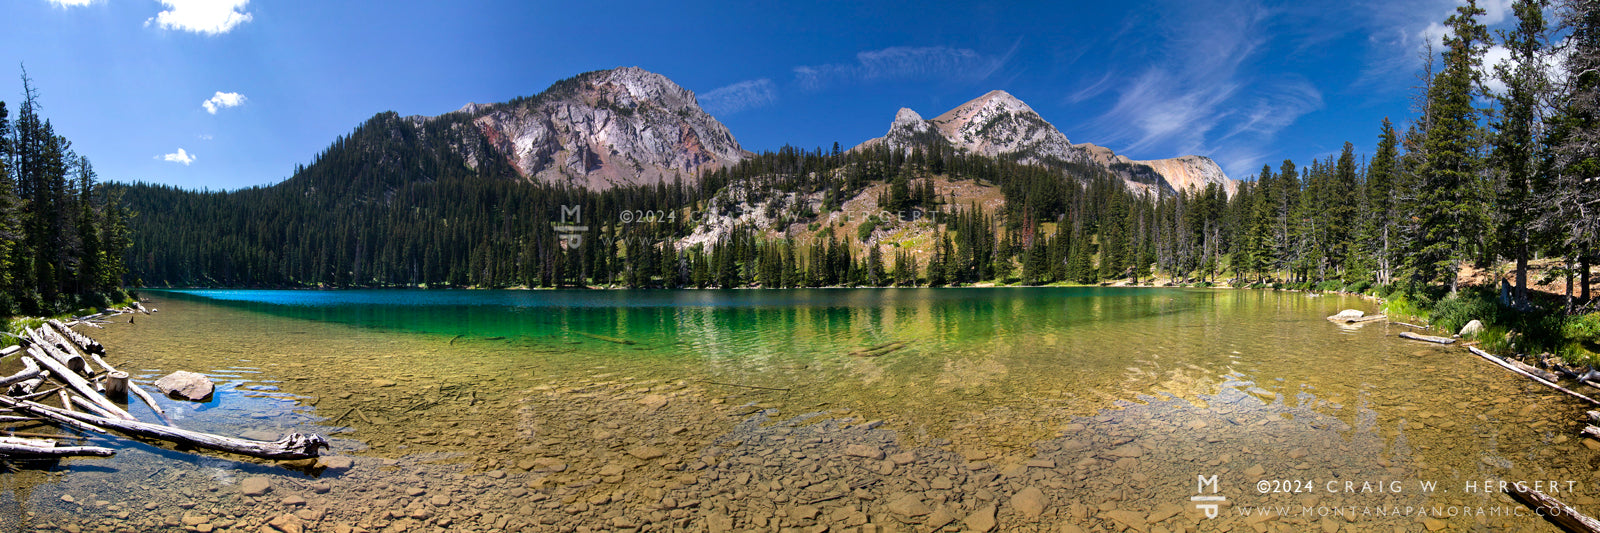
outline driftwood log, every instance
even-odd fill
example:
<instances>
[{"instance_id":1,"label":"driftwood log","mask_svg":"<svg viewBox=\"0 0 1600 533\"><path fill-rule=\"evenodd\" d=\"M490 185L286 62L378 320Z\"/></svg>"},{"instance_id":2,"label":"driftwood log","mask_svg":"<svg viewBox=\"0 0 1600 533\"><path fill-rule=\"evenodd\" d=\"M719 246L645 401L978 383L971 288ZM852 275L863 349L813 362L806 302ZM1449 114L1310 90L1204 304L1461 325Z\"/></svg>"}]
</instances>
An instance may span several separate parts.
<instances>
[{"instance_id":1,"label":"driftwood log","mask_svg":"<svg viewBox=\"0 0 1600 533\"><path fill-rule=\"evenodd\" d=\"M0 387L8 387L13 384L18 383L39 377L42 373L40 367L29 356L22 358L25 368L17 373L0 379Z\"/></svg>"},{"instance_id":2,"label":"driftwood log","mask_svg":"<svg viewBox=\"0 0 1600 533\"><path fill-rule=\"evenodd\" d=\"M76 373L88 373L89 369L86 359L79 355L65 351L61 346L57 344L57 339L53 338L42 331L45 325L38 329L24 328L25 333L32 343L30 347L30 352L36 351L45 356L61 363L63 368Z\"/></svg>"},{"instance_id":3,"label":"driftwood log","mask_svg":"<svg viewBox=\"0 0 1600 533\"><path fill-rule=\"evenodd\" d=\"M1337 323L1350 324L1356 324L1376 321L1387 320L1387 316L1383 314L1367 315L1358 317L1334 315L1326 317L1329 321Z\"/></svg>"},{"instance_id":4,"label":"driftwood log","mask_svg":"<svg viewBox=\"0 0 1600 533\"><path fill-rule=\"evenodd\" d=\"M12 345L4 348L0 348L0 358L6 357L12 355L21 351L23 347L20 345Z\"/></svg>"},{"instance_id":5,"label":"driftwood log","mask_svg":"<svg viewBox=\"0 0 1600 533\"><path fill-rule=\"evenodd\" d=\"M53 319L47 322L58 332L86 353L97 355L102 355L106 354L104 346L100 343L78 332L73 330L58 320Z\"/></svg>"},{"instance_id":6,"label":"driftwood log","mask_svg":"<svg viewBox=\"0 0 1600 533\"><path fill-rule=\"evenodd\" d=\"M104 447L84 446L57 446L54 440L20 438L0 436L0 457L11 458L33 458L79 456L89 456L108 457L114 455L115 451Z\"/></svg>"},{"instance_id":7,"label":"driftwood log","mask_svg":"<svg viewBox=\"0 0 1600 533\"><path fill-rule=\"evenodd\" d=\"M1537 490L1515 484L1511 484L1506 487L1512 497L1533 509L1547 520L1572 531L1594 533L1600 533L1600 521L1586 515L1558 500Z\"/></svg>"},{"instance_id":8,"label":"driftwood log","mask_svg":"<svg viewBox=\"0 0 1600 533\"><path fill-rule=\"evenodd\" d=\"M83 396L108 411L121 418L128 420L136 420L133 416L129 414L104 396L98 393L90 383L58 362L50 360L50 358L36 356L39 362ZM34 351L40 346L30 347L30 352Z\"/></svg>"},{"instance_id":9,"label":"driftwood log","mask_svg":"<svg viewBox=\"0 0 1600 533\"><path fill-rule=\"evenodd\" d=\"M1452 344L1456 342L1454 338L1415 334L1410 332L1402 332L1397 335L1401 338L1440 344Z\"/></svg>"},{"instance_id":10,"label":"driftwood log","mask_svg":"<svg viewBox=\"0 0 1600 533\"><path fill-rule=\"evenodd\" d=\"M0 397L0 403L18 411L53 420L69 419L78 422L111 429L128 434L151 438L208 449L267 459L287 460L313 458L318 456L321 449L327 448L330 444L324 437L314 434L289 433L276 441L268 442L226 437L132 420L123 420L67 411L29 401L19 401Z\"/></svg>"},{"instance_id":11,"label":"driftwood log","mask_svg":"<svg viewBox=\"0 0 1600 533\"><path fill-rule=\"evenodd\" d=\"M1600 401L1594 399L1577 392L1573 391L1553 382L1529 373L1510 364L1498 357L1494 356L1475 347L1469 346L1468 348L1471 353L1513 372L1519 374L1571 396L1585 401L1594 405L1600 405Z\"/></svg>"}]
</instances>

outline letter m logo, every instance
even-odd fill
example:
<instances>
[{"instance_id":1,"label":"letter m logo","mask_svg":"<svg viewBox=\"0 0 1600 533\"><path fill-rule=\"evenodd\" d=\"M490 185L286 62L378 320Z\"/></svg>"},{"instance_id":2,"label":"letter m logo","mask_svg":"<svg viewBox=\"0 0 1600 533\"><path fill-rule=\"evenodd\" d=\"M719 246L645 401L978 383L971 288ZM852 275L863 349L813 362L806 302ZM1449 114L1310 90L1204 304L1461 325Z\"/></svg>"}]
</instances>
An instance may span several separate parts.
<instances>
[{"instance_id":1,"label":"letter m logo","mask_svg":"<svg viewBox=\"0 0 1600 533\"><path fill-rule=\"evenodd\" d=\"M1197 476L1198 480L1197 493L1204 493L1206 487L1209 485L1212 493L1217 493L1219 489L1218 486L1218 479L1217 475L1213 475L1208 478L1204 476Z\"/></svg>"},{"instance_id":2,"label":"letter m logo","mask_svg":"<svg viewBox=\"0 0 1600 533\"><path fill-rule=\"evenodd\" d=\"M561 205L560 222L565 223L571 222L574 223L582 223L581 209L582 205ZM570 215L571 219L568 218Z\"/></svg>"}]
</instances>

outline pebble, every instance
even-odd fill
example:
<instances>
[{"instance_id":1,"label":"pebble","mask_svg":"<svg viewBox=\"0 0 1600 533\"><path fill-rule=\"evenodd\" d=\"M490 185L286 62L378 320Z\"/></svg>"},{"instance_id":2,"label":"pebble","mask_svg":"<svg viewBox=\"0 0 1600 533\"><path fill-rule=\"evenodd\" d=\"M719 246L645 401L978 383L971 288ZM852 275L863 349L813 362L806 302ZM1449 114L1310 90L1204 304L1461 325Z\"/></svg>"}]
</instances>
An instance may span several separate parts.
<instances>
[{"instance_id":1,"label":"pebble","mask_svg":"<svg viewBox=\"0 0 1600 533\"><path fill-rule=\"evenodd\" d=\"M261 496L271 489L270 481L264 477L248 477L241 481L240 485L242 494L246 496Z\"/></svg>"},{"instance_id":2,"label":"pebble","mask_svg":"<svg viewBox=\"0 0 1600 533\"><path fill-rule=\"evenodd\" d=\"M295 506L304 505L306 502L305 498L298 495L290 495L281 500L282 505L289 506Z\"/></svg>"},{"instance_id":3,"label":"pebble","mask_svg":"<svg viewBox=\"0 0 1600 533\"><path fill-rule=\"evenodd\" d=\"M1036 519L1042 514L1049 501L1040 489L1033 487L1027 487L1016 493L1011 500L1011 505L1025 519L1031 520Z\"/></svg>"},{"instance_id":4,"label":"pebble","mask_svg":"<svg viewBox=\"0 0 1600 533\"><path fill-rule=\"evenodd\" d=\"M993 530L997 524L995 516L996 508L992 503L981 507L969 515L963 520L963 524L970 530L982 533Z\"/></svg>"},{"instance_id":5,"label":"pebble","mask_svg":"<svg viewBox=\"0 0 1600 533\"><path fill-rule=\"evenodd\" d=\"M452 499L448 496L443 494L435 494L430 499L430 503L436 506L442 507L450 505Z\"/></svg>"},{"instance_id":6,"label":"pebble","mask_svg":"<svg viewBox=\"0 0 1600 533\"><path fill-rule=\"evenodd\" d=\"M913 517L922 516L930 514L933 511L924 503L922 499L912 494L905 494L891 502L886 508L890 511L903 517Z\"/></svg>"},{"instance_id":7,"label":"pebble","mask_svg":"<svg viewBox=\"0 0 1600 533\"><path fill-rule=\"evenodd\" d=\"M641 460L652 460L662 457L666 455L665 451L659 448L651 446L636 446L628 451L629 454Z\"/></svg>"},{"instance_id":8,"label":"pebble","mask_svg":"<svg viewBox=\"0 0 1600 533\"><path fill-rule=\"evenodd\" d=\"M862 457L876 460L880 460L884 458L885 454L883 450L877 447L861 444L852 444L846 446L844 450L845 456Z\"/></svg>"},{"instance_id":9,"label":"pebble","mask_svg":"<svg viewBox=\"0 0 1600 533\"><path fill-rule=\"evenodd\" d=\"M342 471L350 469L354 463L353 457L345 456L324 456L317 459L317 465L318 467L328 471Z\"/></svg>"}]
</instances>

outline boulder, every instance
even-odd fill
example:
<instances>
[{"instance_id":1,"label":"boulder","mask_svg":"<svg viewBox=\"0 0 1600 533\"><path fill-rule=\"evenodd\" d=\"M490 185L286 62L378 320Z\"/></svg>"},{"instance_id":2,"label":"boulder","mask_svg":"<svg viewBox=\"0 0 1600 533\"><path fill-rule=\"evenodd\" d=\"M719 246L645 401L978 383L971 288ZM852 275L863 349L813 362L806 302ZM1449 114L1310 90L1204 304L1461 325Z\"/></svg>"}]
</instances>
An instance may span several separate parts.
<instances>
[{"instance_id":1,"label":"boulder","mask_svg":"<svg viewBox=\"0 0 1600 533\"><path fill-rule=\"evenodd\" d=\"M1478 320L1471 320L1464 326L1461 329L1458 333L1461 337L1467 338L1481 333L1484 329L1484 325Z\"/></svg>"},{"instance_id":2,"label":"boulder","mask_svg":"<svg viewBox=\"0 0 1600 533\"><path fill-rule=\"evenodd\" d=\"M211 380L202 374L185 371L176 371L156 381L155 385L163 393L172 398L203 402L209 400L214 391L214 385Z\"/></svg>"},{"instance_id":3,"label":"boulder","mask_svg":"<svg viewBox=\"0 0 1600 533\"><path fill-rule=\"evenodd\" d=\"M1355 319L1362 318L1365 314L1362 310L1346 309L1330 317L1337 320L1340 319Z\"/></svg>"}]
</instances>

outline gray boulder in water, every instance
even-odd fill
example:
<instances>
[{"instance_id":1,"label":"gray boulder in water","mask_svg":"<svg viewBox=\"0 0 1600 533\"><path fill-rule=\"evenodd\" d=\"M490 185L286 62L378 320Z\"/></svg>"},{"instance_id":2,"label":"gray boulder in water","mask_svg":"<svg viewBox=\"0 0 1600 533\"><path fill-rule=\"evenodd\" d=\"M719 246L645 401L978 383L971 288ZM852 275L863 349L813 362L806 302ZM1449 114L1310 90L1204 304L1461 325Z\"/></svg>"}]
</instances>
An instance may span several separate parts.
<instances>
[{"instance_id":1,"label":"gray boulder in water","mask_svg":"<svg viewBox=\"0 0 1600 533\"><path fill-rule=\"evenodd\" d=\"M214 383L202 374L185 371L176 371L158 380L155 385L163 393L172 398L203 402L209 400L214 391Z\"/></svg>"}]
</instances>

